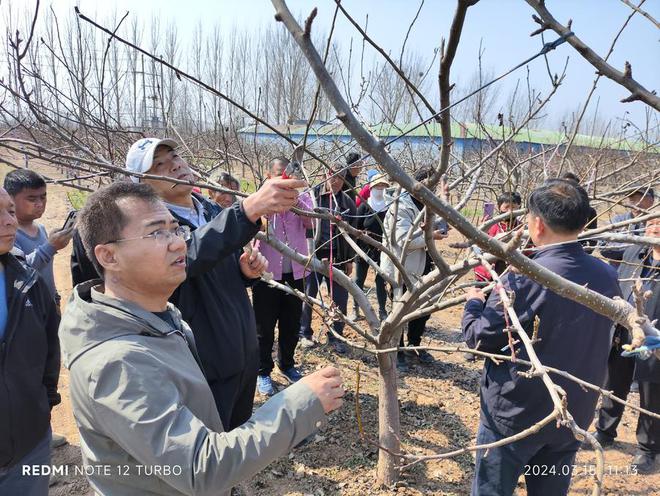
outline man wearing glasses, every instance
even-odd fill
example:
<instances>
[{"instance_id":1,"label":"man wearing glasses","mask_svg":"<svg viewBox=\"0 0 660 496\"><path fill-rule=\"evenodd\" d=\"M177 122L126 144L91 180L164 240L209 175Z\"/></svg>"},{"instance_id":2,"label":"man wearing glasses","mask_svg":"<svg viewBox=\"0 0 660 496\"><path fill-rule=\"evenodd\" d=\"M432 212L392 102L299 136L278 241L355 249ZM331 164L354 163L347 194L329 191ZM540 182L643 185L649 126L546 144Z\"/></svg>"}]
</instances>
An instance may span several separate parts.
<instances>
[{"instance_id":1,"label":"man wearing glasses","mask_svg":"<svg viewBox=\"0 0 660 496\"><path fill-rule=\"evenodd\" d=\"M78 218L78 229L87 253L103 278L77 285L65 311L60 331L64 364L69 369L71 401L81 437L81 448L88 478L95 492L102 495L207 495L226 494L232 486L251 477L318 429L328 413L341 405L343 392L339 370L329 367L311 374L267 402L244 425L232 430L222 423L210 387L200 367L198 349L189 328L174 305L167 302L171 294L186 278L187 264L192 261L185 242L191 237L189 227L180 225L149 185L120 182L92 194Z\"/></svg>"}]
</instances>

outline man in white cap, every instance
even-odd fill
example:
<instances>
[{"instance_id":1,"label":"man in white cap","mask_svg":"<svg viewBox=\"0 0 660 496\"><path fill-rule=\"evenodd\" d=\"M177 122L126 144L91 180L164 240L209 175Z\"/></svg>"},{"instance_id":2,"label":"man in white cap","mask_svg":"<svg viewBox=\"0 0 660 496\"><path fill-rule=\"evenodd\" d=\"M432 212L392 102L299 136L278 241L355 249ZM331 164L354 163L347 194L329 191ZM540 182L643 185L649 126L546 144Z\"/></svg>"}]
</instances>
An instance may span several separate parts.
<instances>
[{"instance_id":1,"label":"man in white cap","mask_svg":"<svg viewBox=\"0 0 660 496\"><path fill-rule=\"evenodd\" d=\"M224 209L193 191L193 186L131 175L131 180L151 185L179 223L189 227L193 231L188 246L187 278L169 298L192 328L205 375L214 397L224 427L228 430L243 424L251 416L259 362L255 319L246 288L267 269L267 263L264 257L255 250L250 256L242 251L258 231L262 216L285 211L296 205L298 198L297 188L306 187L305 181L276 178L268 180L260 189L248 197ZM126 158L126 169L132 173L152 175L193 182L195 178L194 172L176 152L177 143L169 139L143 138L132 144ZM76 253L80 260L84 253Z\"/></svg>"}]
</instances>

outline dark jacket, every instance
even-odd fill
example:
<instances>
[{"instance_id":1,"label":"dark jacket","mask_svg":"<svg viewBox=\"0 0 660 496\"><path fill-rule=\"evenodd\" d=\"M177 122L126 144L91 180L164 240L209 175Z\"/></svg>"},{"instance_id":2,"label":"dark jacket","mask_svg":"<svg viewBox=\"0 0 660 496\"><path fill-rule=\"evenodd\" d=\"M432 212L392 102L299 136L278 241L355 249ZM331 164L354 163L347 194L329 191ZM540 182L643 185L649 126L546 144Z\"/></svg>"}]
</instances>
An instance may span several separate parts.
<instances>
[{"instance_id":1,"label":"dark jacket","mask_svg":"<svg viewBox=\"0 0 660 496\"><path fill-rule=\"evenodd\" d=\"M638 246L633 245L626 249L623 255L623 262L619 267L618 271L623 298L634 305L633 290L634 283L640 276L645 265L655 267L644 274L644 279L642 289L646 291L651 291L651 297L645 301L644 311L650 320L660 319L660 277L660 260L653 260L650 247ZM656 383L660 383L660 359L653 355L646 360L636 359L635 370L635 380ZM616 326L614 345L620 349L620 345L631 342L628 330L621 326Z\"/></svg>"},{"instance_id":2,"label":"dark jacket","mask_svg":"<svg viewBox=\"0 0 660 496\"><path fill-rule=\"evenodd\" d=\"M342 191L348 195L354 202L357 195L357 187L356 189L357 181L357 176L353 176L350 170L346 170L346 173L344 177L344 182L342 186Z\"/></svg>"},{"instance_id":3,"label":"dark jacket","mask_svg":"<svg viewBox=\"0 0 660 496\"><path fill-rule=\"evenodd\" d=\"M0 256L5 269L8 317L4 338L0 343L0 468L14 465L37 446L46 434L50 423L50 409L61 401L57 390L60 367L60 351L57 331L59 323L59 318L53 298L44 281L40 279L36 271L9 253Z\"/></svg>"},{"instance_id":4,"label":"dark jacket","mask_svg":"<svg viewBox=\"0 0 660 496\"><path fill-rule=\"evenodd\" d=\"M70 265L73 287L90 280L97 279L100 277L96 269L91 261L87 256L81 239L78 230L76 229L73 234L72 241L72 251L70 261Z\"/></svg>"},{"instance_id":5,"label":"dark jacket","mask_svg":"<svg viewBox=\"0 0 660 496\"><path fill-rule=\"evenodd\" d=\"M590 206L589 209L589 215L587 224L585 226L584 230L589 230L598 228L598 213L594 208ZM594 239L590 239L592 240L581 241L582 246L587 247L593 247L595 248L598 244L598 240Z\"/></svg>"},{"instance_id":6,"label":"dark jacket","mask_svg":"<svg viewBox=\"0 0 660 496\"><path fill-rule=\"evenodd\" d=\"M258 231L258 227L246 217L240 204L235 202L230 208L223 210L214 203L197 196L204 206L205 216L209 223L197 229L185 220L174 215L181 225L188 225L193 230L187 253L187 278L175 291L170 300L181 312L183 318L190 326L194 335L208 382L225 379L241 372L252 362L257 366L258 347L254 314L246 289L246 283L238 265L239 250L251 240Z\"/></svg>"},{"instance_id":7,"label":"dark jacket","mask_svg":"<svg viewBox=\"0 0 660 496\"><path fill-rule=\"evenodd\" d=\"M576 302L560 296L525 276L510 272L503 282L507 290L515 292L514 308L525 330L532 336L535 317L539 317L538 330L539 341L533 346L542 364L566 371L592 384L601 385L605 376L611 343L612 321ZM507 436L529 427L551 413L553 406L549 395L540 377L529 379L517 374L529 367L503 360L499 365L488 359L485 363L481 384L482 423ZM540 249L534 258L536 262L562 277L609 297L620 296L615 270L603 262L585 253L581 245L576 242ZM465 307L462 324L463 334L468 346L489 352L500 353L508 343L503 311L498 292L493 290L484 307L480 300L469 300ZM580 428L587 429L593 417L598 396L596 392L583 390L580 386L562 377L552 376L553 380L567 392L568 408ZM522 345L517 344L518 358L529 359ZM568 429L562 435L572 435Z\"/></svg>"},{"instance_id":8,"label":"dark jacket","mask_svg":"<svg viewBox=\"0 0 660 496\"><path fill-rule=\"evenodd\" d=\"M255 382L258 368L258 346L254 313L246 289L246 282L239 268L238 259L240 251L260 229L246 217L240 204L235 202L232 207L223 210L216 204L193 193L202 204L208 224L198 228L171 212L181 225L188 225L192 231L192 239L188 242L187 261L187 277L169 299L180 311L184 320L191 326L207 379L215 395L218 385L235 376L245 373L253 376ZM233 407L216 395L216 402L224 423L228 426ZM79 252L76 256L80 260L86 254Z\"/></svg>"},{"instance_id":9,"label":"dark jacket","mask_svg":"<svg viewBox=\"0 0 660 496\"><path fill-rule=\"evenodd\" d=\"M335 266L340 266L345 262L352 262L356 253L340 233L339 228L333 225L332 233L335 240L335 248L333 248L333 262ZM344 220L355 227L356 206L354 202L345 192L341 191L334 196L332 203L332 210L342 212ZM327 257L330 248L328 243L323 243L321 240L323 230L328 231L331 222L327 220L321 220L316 234L315 245L316 252L315 254L318 258ZM314 188L314 192L318 207L325 209L330 209L330 195L326 193L322 184Z\"/></svg>"},{"instance_id":10,"label":"dark jacket","mask_svg":"<svg viewBox=\"0 0 660 496\"><path fill-rule=\"evenodd\" d=\"M382 234L383 222L388 209L376 213L367 202L362 202L360 206L357 210L357 217L355 227L360 230L365 230L375 241L382 242ZM378 263L380 259L380 252L377 248L360 241L360 246L372 259Z\"/></svg>"}]
</instances>

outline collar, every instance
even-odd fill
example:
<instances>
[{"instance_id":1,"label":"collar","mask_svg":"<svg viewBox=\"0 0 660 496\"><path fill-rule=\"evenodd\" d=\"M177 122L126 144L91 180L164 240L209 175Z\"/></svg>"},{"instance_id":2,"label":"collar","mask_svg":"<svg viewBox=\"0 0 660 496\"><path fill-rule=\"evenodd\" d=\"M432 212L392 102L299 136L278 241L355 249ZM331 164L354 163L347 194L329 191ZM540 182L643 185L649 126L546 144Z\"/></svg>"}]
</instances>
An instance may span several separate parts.
<instances>
[{"instance_id":1,"label":"collar","mask_svg":"<svg viewBox=\"0 0 660 496\"><path fill-rule=\"evenodd\" d=\"M0 261L4 267L4 271L7 277L11 278L16 283L28 282L33 279L37 272L27 262L22 256L22 252L12 249L13 250L0 256Z\"/></svg>"},{"instance_id":2,"label":"collar","mask_svg":"<svg viewBox=\"0 0 660 496\"><path fill-rule=\"evenodd\" d=\"M201 201L194 195L190 195L193 203L193 207L188 207L172 203L165 201L164 202L166 206L169 210L188 211L198 213L204 210Z\"/></svg>"},{"instance_id":3,"label":"collar","mask_svg":"<svg viewBox=\"0 0 660 496\"><path fill-rule=\"evenodd\" d=\"M131 315L140 320L153 330L159 331L158 333L167 335L172 330L170 325L153 313L143 308L139 305L131 301L120 299L106 295L102 290L102 281L97 281L91 286L90 291L91 300L96 303L101 304ZM174 318L175 323L180 321L180 316L174 306L168 301L166 309Z\"/></svg>"},{"instance_id":4,"label":"collar","mask_svg":"<svg viewBox=\"0 0 660 496\"><path fill-rule=\"evenodd\" d=\"M550 255L559 254L570 254L577 255L585 253L583 248L579 241L571 241L558 244L549 245L545 247L539 247L536 252L533 258L535 259Z\"/></svg>"},{"instance_id":5,"label":"collar","mask_svg":"<svg viewBox=\"0 0 660 496\"><path fill-rule=\"evenodd\" d=\"M165 204L168 210L180 219L184 219L189 223L193 224L194 228L201 227L208 222L207 213L201 201L193 195L192 197L193 207L186 207L167 202Z\"/></svg>"}]
</instances>

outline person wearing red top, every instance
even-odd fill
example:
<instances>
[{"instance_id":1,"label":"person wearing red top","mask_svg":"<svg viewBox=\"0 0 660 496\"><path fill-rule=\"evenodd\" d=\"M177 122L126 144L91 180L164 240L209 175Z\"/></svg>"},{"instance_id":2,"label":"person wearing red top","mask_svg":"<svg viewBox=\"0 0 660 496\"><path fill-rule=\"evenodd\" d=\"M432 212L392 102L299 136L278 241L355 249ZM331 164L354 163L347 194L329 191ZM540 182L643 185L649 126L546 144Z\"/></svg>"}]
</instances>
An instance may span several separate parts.
<instances>
[{"instance_id":1,"label":"person wearing red top","mask_svg":"<svg viewBox=\"0 0 660 496\"><path fill-rule=\"evenodd\" d=\"M372 181L376 176L380 174L377 169L370 169L367 173L367 177L368 181L362 188L359 192L355 200L356 207L359 207L362 203L366 203L370 197L371 193L371 189Z\"/></svg>"},{"instance_id":2,"label":"person wearing red top","mask_svg":"<svg viewBox=\"0 0 660 496\"><path fill-rule=\"evenodd\" d=\"M497 199L497 203L499 214L510 212L521 208L522 203L520 194L516 192L503 192ZM495 237L503 233L511 231L520 226L520 221L515 217L513 217L497 223L490 227L487 233L491 237ZM474 269L476 281L488 282L492 279L490 273L481 265ZM495 271L499 274L506 269L507 263L499 259L494 265Z\"/></svg>"}]
</instances>

